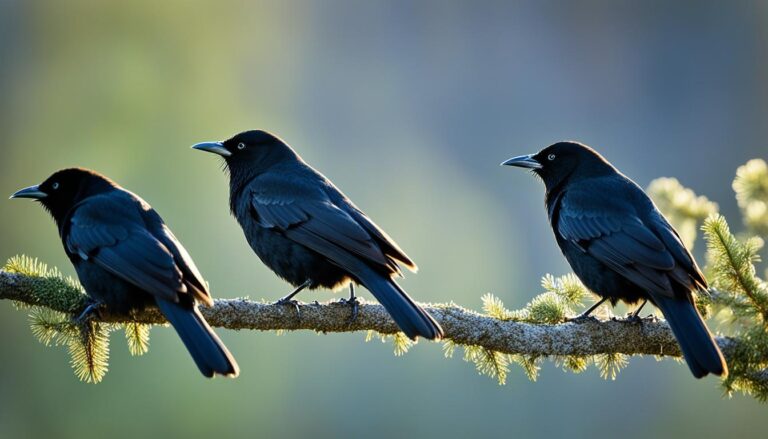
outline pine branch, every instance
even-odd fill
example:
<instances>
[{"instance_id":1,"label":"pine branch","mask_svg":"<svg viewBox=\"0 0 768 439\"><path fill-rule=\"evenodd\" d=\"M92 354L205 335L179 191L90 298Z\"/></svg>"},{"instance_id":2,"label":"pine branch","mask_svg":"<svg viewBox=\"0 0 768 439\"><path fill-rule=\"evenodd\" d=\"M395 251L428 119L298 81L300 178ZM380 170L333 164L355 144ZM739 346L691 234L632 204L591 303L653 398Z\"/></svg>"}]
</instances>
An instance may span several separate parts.
<instances>
[{"instance_id":1,"label":"pine branch","mask_svg":"<svg viewBox=\"0 0 768 439\"><path fill-rule=\"evenodd\" d=\"M482 314L452 304L432 304L423 306L445 329L443 348L446 357L451 357L458 346L464 351L464 360L474 363L478 372L505 383L511 364L518 364L532 381L536 381L542 360L549 358L559 367L579 374L593 363L604 379L613 379L628 362L629 355L653 355L659 357L681 357L679 347L666 322L648 318L641 321L588 319L584 321L563 323L580 309L589 292L574 274L558 277L547 275L542 279L543 293L536 296L522 309L508 310L499 299L490 294L483 296ZM731 233L725 219L717 214L717 205L685 188L673 179L660 179L652 182L649 192L677 227L687 244L693 245L699 223L709 215L702 227L708 246L706 271L713 287L709 295L699 295L697 305L704 315L714 312L727 321L731 336L716 338L728 362L730 374L720 382L727 394L740 392L768 402L768 284L757 275L755 265L764 242L760 237L741 239ZM44 345L67 345L76 375L83 380L95 383L101 381L109 365L109 333L122 328L132 355L143 355L149 348L150 327L167 323L156 308L127 315L114 315L104 310L86 324L73 324L72 316L79 315L90 302L78 282L32 258L17 256L9 260L0 273L0 299L12 300L19 308L29 308L31 333ZM377 304L361 304L357 318L352 322L350 306L336 302L290 305L277 305L237 299L215 301L215 306L200 310L213 327L274 331L311 330L324 333L367 331L366 342L376 337L393 342L395 355L404 355L415 344L400 332L383 307ZM739 169L734 189L750 230L764 236L768 226L768 166L763 160L754 160Z\"/></svg>"},{"instance_id":2,"label":"pine branch","mask_svg":"<svg viewBox=\"0 0 768 439\"><path fill-rule=\"evenodd\" d=\"M536 324L488 317L453 304L449 305L424 305L425 309L443 326L446 338L458 345L479 346L495 352L533 356L588 356L602 354L650 355L680 357L680 350L668 325L653 318L644 319L641 323L618 319L601 321L590 319L580 323ZM383 307L378 304L361 303L357 319L352 323L350 306L336 302L301 304L296 306L259 303L243 299L218 299L213 307L200 309L211 326L240 330L310 330L326 333L366 331L375 331L382 334L396 334L398 329ZM71 300L43 303L35 292L35 277L0 270L0 298L68 313L84 308L87 302L85 295L73 295ZM102 312L95 320L105 323L164 324L165 320L157 309L149 309L131 316L115 315ZM736 340L728 338L717 338L726 356L733 350ZM760 377L768 380L768 371Z\"/></svg>"}]
</instances>

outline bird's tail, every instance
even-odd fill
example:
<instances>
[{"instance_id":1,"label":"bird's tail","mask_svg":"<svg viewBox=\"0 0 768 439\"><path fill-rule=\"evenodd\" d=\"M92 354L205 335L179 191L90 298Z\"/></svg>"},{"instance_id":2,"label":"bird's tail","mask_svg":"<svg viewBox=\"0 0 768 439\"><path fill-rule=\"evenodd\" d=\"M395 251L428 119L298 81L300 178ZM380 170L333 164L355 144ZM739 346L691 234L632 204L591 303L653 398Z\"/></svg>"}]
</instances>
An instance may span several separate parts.
<instances>
[{"instance_id":1,"label":"bird's tail","mask_svg":"<svg viewBox=\"0 0 768 439\"><path fill-rule=\"evenodd\" d=\"M405 291L390 278L367 267L358 277L360 281L376 298L385 308L398 326L409 338L415 339L418 335L431 340L443 338L443 331L439 324L423 309L413 301Z\"/></svg>"},{"instance_id":2,"label":"bird's tail","mask_svg":"<svg viewBox=\"0 0 768 439\"><path fill-rule=\"evenodd\" d=\"M710 373L720 376L724 376L728 374L727 366L722 354L693 303L687 300L675 298L660 298L656 297L654 301L660 309L668 322L681 348L684 357L691 371L696 378L701 378Z\"/></svg>"},{"instance_id":3,"label":"bird's tail","mask_svg":"<svg viewBox=\"0 0 768 439\"><path fill-rule=\"evenodd\" d=\"M239 366L231 354L200 313L195 304L176 303L157 298L157 304L160 310L175 329L203 375L210 378L217 374L226 376L235 377L239 374Z\"/></svg>"}]
</instances>

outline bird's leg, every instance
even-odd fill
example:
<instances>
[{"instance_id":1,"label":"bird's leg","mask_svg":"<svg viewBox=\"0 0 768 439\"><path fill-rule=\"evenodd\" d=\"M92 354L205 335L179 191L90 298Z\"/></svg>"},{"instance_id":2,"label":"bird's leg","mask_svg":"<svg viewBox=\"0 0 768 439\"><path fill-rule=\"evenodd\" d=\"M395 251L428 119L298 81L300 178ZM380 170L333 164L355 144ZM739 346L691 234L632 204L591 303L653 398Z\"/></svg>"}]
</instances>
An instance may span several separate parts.
<instances>
[{"instance_id":1,"label":"bird's leg","mask_svg":"<svg viewBox=\"0 0 768 439\"><path fill-rule=\"evenodd\" d=\"M350 283L349 288L350 286L350 297L348 300L343 298L340 301L340 303L347 304L352 306L352 313L350 322L352 323L356 321L358 315L360 302L358 301L357 297L354 292L354 283Z\"/></svg>"},{"instance_id":2,"label":"bird's leg","mask_svg":"<svg viewBox=\"0 0 768 439\"><path fill-rule=\"evenodd\" d=\"M297 287L293 292L286 296L280 299L277 303L282 304L286 303L295 302L296 301L292 300L295 296L303 290L311 285L311 280L307 280L302 284Z\"/></svg>"},{"instance_id":3,"label":"bird's leg","mask_svg":"<svg viewBox=\"0 0 768 439\"><path fill-rule=\"evenodd\" d=\"M591 316L589 315L607 300L607 298L602 298L601 300L596 303L580 315L573 318L568 319L568 321L578 321L586 319Z\"/></svg>"},{"instance_id":4,"label":"bird's leg","mask_svg":"<svg viewBox=\"0 0 768 439\"><path fill-rule=\"evenodd\" d=\"M643 301L640 306L631 313L628 316L628 320L632 321L641 320L639 316L640 313L642 309L646 304L648 300L643 300Z\"/></svg>"},{"instance_id":5,"label":"bird's leg","mask_svg":"<svg viewBox=\"0 0 768 439\"><path fill-rule=\"evenodd\" d=\"M81 326L87 322L100 312L100 308L102 307L103 303L95 300L91 300L81 313L75 318L73 320L74 323Z\"/></svg>"},{"instance_id":6,"label":"bird's leg","mask_svg":"<svg viewBox=\"0 0 768 439\"><path fill-rule=\"evenodd\" d=\"M293 300L293 296L294 297L303 290L308 287L313 283L309 279L296 288L293 292L286 296L278 300L275 304L280 305L291 305L295 308L297 313L300 317L300 311L298 303L296 300Z\"/></svg>"}]
</instances>

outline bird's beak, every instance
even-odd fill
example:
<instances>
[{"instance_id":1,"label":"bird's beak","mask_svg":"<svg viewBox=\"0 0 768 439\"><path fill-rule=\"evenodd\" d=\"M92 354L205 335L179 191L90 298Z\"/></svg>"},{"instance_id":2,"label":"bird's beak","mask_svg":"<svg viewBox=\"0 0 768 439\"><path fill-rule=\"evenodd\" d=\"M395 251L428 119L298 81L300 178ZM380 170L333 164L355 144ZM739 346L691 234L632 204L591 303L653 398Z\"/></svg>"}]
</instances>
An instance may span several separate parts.
<instances>
[{"instance_id":1,"label":"bird's beak","mask_svg":"<svg viewBox=\"0 0 768 439\"><path fill-rule=\"evenodd\" d=\"M38 185L34 185L20 190L11 195L10 199L23 198L33 199L38 200L46 198L49 195L40 189Z\"/></svg>"},{"instance_id":2,"label":"bird's beak","mask_svg":"<svg viewBox=\"0 0 768 439\"><path fill-rule=\"evenodd\" d=\"M233 154L225 148L221 142L202 142L192 146L193 149L204 151L212 153L217 154L224 157L229 157Z\"/></svg>"},{"instance_id":3,"label":"bird's beak","mask_svg":"<svg viewBox=\"0 0 768 439\"><path fill-rule=\"evenodd\" d=\"M541 163L534 159L532 154L524 155L511 158L501 163L501 165L512 166L531 169L540 169L543 167Z\"/></svg>"}]
</instances>

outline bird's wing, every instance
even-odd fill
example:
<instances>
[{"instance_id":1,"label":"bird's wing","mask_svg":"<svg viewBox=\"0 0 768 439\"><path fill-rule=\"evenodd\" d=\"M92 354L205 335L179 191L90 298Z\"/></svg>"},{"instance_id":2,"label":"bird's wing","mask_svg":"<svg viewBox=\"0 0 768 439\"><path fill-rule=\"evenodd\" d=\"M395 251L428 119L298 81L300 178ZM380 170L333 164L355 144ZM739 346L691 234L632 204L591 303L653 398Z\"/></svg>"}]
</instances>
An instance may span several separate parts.
<instances>
[{"instance_id":1,"label":"bird's wing","mask_svg":"<svg viewBox=\"0 0 768 439\"><path fill-rule=\"evenodd\" d=\"M166 225L162 221L159 216L152 211L159 221L159 230L154 231L153 235L172 253L177 268L181 270L186 286L190 288L193 295L199 300L209 306L213 306L213 300L210 294L207 283L200 272L189 253Z\"/></svg>"},{"instance_id":2,"label":"bird's wing","mask_svg":"<svg viewBox=\"0 0 768 439\"><path fill-rule=\"evenodd\" d=\"M622 200L615 202L605 199L597 194L574 191L569 191L562 196L556 218L556 231L562 238L575 244L584 251L632 282L651 292L671 297L675 295L671 280L676 281L688 287L692 286L692 280L685 266L675 259L680 250L674 246L671 250L667 239L659 236L654 227L643 223L629 203L625 206Z\"/></svg>"},{"instance_id":3,"label":"bird's wing","mask_svg":"<svg viewBox=\"0 0 768 439\"><path fill-rule=\"evenodd\" d=\"M170 250L147 230L136 204L136 200L106 196L94 196L77 206L74 212L68 220L68 232L65 238L67 249L81 258L95 263L114 275L162 299L178 302L180 293L186 293L187 289L182 271L178 267Z\"/></svg>"},{"instance_id":4,"label":"bird's wing","mask_svg":"<svg viewBox=\"0 0 768 439\"><path fill-rule=\"evenodd\" d=\"M288 238L321 254L337 265L351 271L354 260L348 256L354 255L373 266L382 268L389 272L397 272L398 268L395 262L387 257L368 231L348 213L334 204L321 189L297 183L288 179L272 176L257 178L251 185L251 203L255 217L261 227L274 229L283 233Z\"/></svg>"},{"instance_id":5,"label":"bird's wing","mask_svg":"<svg viewBox=\"0 0 768 439\"><path fill-rule=\"evenodd\" d=\"M665 245L667 249L674 257L677 265L683 269L694 283L697 290L708 290L708 285L704 276L690 252L682 241L677 232L660 212L655 208L647 225L652 229Z\"/></svg>"},{"instance_id":6,"label":"bird's wing","mask_svg":"<svg viewBox=\"0 0 768 439\"><path fill-rule=\"evenodd\" d=\"M418 271L417 265L413 262L390 236L376 224L363 212L354 206L350 206L347 211L362 227L372 235L387 257L391 258L401 263L414 272Z\"/></svg>"}]
</instances>

